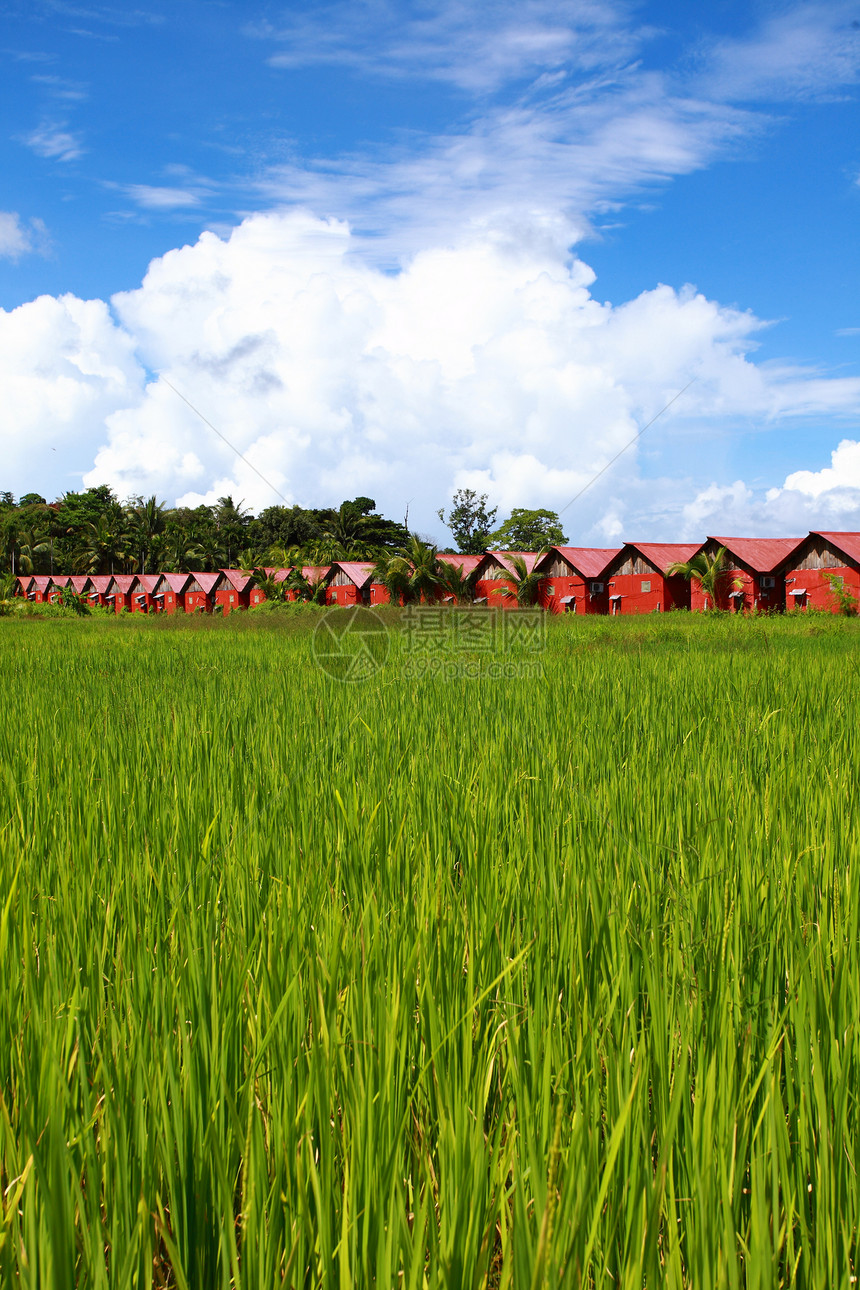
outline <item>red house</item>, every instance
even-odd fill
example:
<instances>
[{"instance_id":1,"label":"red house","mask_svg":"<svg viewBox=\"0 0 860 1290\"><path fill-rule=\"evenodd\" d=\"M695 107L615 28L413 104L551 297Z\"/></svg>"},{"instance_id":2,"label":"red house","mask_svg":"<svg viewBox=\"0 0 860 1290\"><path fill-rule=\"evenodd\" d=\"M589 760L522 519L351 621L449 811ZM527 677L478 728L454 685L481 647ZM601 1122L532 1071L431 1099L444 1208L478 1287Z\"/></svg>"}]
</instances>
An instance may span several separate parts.
<instances>
[{"instance_id":1,"label":"red house","mask_svg":"<svg viewBox=\"0 0 860 1290\"><path fill-rule=\"evenodd\" d=\"M723 610L746 611L777 611L785 608L785 588L784 573L787 563L802 540L797 538L753 539L710 536L699 550L713 558L721 547L726 550L726 566L716 583L716 607ZM700 612L712 607L711 598L695 580L691 580L690 608Z\"/></svg>"},{"instance_id":2,"label":"red house","mask_svg":"<svg viewBox=\"0 0 860 1290\"><path fill-rule=\"evenodd\" d=\"M326 604L347 606L370 603L370 588L374 564L366 562L337 561L332 564L326 590Z\"/></svg>"},{"instance_id":3,"label":"red house","mask_svg":"<svg viewBox=\"0 0 860 1290\"><path fill-rule=\"evenodd\" d=\"M192 573L185 588L184 597L184 608L186 613L203 612L211 613L215 603L214 596L216 587L221 579L221 573Z\"/></svg>"},{"instance_id":4,"label":"red house","mask_svg":"<svg viewBox=\"0 0 860 1290\"><path fill-rule=\"evenodd\" d=\"M314 590L321 585L325 588L325 600L328 604L328 581L331 574L332 566L303 566L300 571L302 575ZM289 591L287 598L293 601L299 599L297 591ZM286 578L291 573L298 570L290 570L285 573Z\"/></svg>"},{"instance_id":5,"label":"red house","mask_svg":"<svg viewBox=\"0 0 860 1290\"><path fill-rule=\"evenodd\" d=\"M36 603L42 603L48 599L52 579L50 575L35 575L32 579L28 593L28 598Z\"/></svg>"},{"instance_id":6,"label":"red house","mask_svg":"<svg viewBox=\"0 0 860 1290\"><path fill-rule=\"evenodd\" d=\"M16 595L31 601L35 601L34 576L31 574L18 576L16 580Z\"/></svg>"},{"instance_id":7,"label":"red house","mask_svg":"<svg viewBox=\"0 0 860 1290\"><path fill-rule=\"evenodd\" d=\"M114 575L110 578L104 602L112 607L117 614L131 609L133 593L137 583L137 575Z\"/></svg>"},{"instance_id":8,"label":"red house","mask_svg":"<svg viewBox=\"0 0 860 1290\"><path fill-rule=\"evenodd\" d=\"M161 580L156 586L152 597L158 611L173 614L180 610L184 610L184 603L185 591L193 576L189 573L175 573L171 572L160 575Z\"/></svg>"},{"instance_id":9,"label":"red house","mask_svg":"<svg viewBox=\"0 0 860 1290\"><path fill-rule=\"evenodd\" d=\"M485 552L481 558L473 573L476 595L474 604L486 604L490 607L514 608L517 606L516 585L512 576L513 566L511 562L514 557L522 558L528 573L533 572L539 553L510 551Z\"/></svg>"},{"instance_id":10,"label":"red house","mask_svg":"<svg viewBox=\"0 0 860 1290\"><path fill-rule=\"evenodd\" d=\"M804 609L811 607L837 612L839 608L831 580L860 601L860 532L810 532L807 538L801 541L790 558L784 572L787 609Z\"/></svg>"},{"instance_id":11,"label":"red house","mask_svg":"<svg viewBox=\"0 0 860 1290\"><path fill-rule=\"evenodd\" d=\"M215 588L215 603L222 611L225 616L236 609L249 607L251 593L253 586L253 577L240 570L224 569L220 571L220 578Z\"/></svg>"},{"instance_id":12,"label":"red house","mask_svg":"<svg viewBox=\"0 0 860 1290\"><path fill-rule=\"evenodd\" d=\"M51 603L57 603L61 604L63 599L63 590L69 585L71 580L69 575L52 575L50 581L45 598Z\"/></svg>"},{"instance_id":13,"label":"red house","mask_svg":"<svg viewBox=\"0 0 860 1290\"><path fill-rule=\"evenodd\" d=\"M609 608L609 595L605 574L606 568L619 553L620 548L591 548L553 547L539 562L536 567L547 576L541 585L540 600L544 607L553 613L606 614Z\"/></svg>"},{"instance_id":14,"label":"red house","mask_svg":"<svg viewBox=\"0 0 860 1290\"><path fill-rule=\"evenodd\" d=\"M69 582L70 589L77 595L88 596L92 588L91 583L91 579L89 575L84 574L82 575L71 575Z\"/></svg>"},{"instance_id":15,"label":"red house","mask_svg":"<svg viewBox=\"0 0 860 1290\"><path fill-rule=\"evenodd\" d=\"M161 580L161 574L143 574L137 575L136 584L132 590L131 611L138 613L149 613L158 611L154 598L154 594Z\"/></svg>"},{"instance_id":16,"label":"red house","mask_svg":"<svg viewBox=\"0 0 860 1290\"><path fill-rule=\"evenodd\" d=\"M106 597L113 578L109 575L92 575L89 580L89 590L87 594L87 598L90 604L104 606L107 602Z\"/></svg>"},{"instance_id":17,"label":"red house","mask_svg":"<svg viewBox=\"0 0 860 1290\"><path fill-rule=\"evenodd\" d=\"M700 550L701 544L671 544L627 543L607 566L604 573L610 614L638 614L690 608L690 584L682 575L669 576L667 570L673 563L686 563Z\"/></svg>"}]
</instances>

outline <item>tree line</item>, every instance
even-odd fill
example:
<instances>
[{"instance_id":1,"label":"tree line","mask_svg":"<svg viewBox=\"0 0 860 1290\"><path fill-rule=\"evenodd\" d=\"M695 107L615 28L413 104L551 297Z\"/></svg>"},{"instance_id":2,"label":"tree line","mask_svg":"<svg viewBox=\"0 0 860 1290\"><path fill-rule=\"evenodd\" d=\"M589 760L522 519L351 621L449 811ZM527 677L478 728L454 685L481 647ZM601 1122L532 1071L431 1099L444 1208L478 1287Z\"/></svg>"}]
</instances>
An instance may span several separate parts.
<instances>
[{"instance_id":1,"label":"tree line","mask_svg":"<svg viewBox=\"0 0 860 1290\"><path fill-rule=\"evenodd\" d=\"M103 485L65 494L51 503L35 492L16 498L9 492L0 492L0 539L4 574L128 573L210 571L231 567L248 569L330 564L336 560L372 560L376 562L407 558L415 538L406 525L379 514L374 499L362 496L342 502L338 508L268 507L256 515L228 495L211 505L171 508L153 496L120 500L109 486ZM451 532L458 551L478 553L489 547L530 551L565 542L558 516L552 511L515 508L507 521L494 529L497 508L488 508L486 496L464 488L455 493L450 510L438 513Z\"/></svg>"}]
</instances>

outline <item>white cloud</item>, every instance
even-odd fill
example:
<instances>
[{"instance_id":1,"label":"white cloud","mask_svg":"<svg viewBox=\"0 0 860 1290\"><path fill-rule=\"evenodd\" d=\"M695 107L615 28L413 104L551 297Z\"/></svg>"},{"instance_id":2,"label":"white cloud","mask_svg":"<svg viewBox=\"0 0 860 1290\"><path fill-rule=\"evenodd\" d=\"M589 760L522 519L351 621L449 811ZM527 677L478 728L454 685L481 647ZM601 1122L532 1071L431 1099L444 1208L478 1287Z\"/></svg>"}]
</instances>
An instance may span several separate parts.
<instances>
[{"instance_id":1,"label":"white cloud","mask_svg":"<svg viewBox=\"0 0 860 1290\"><path fill-rule=\"evenodd\" d=\"M100 443L105 437L105 417L119 406L132 406L140 399L145 375L133 356L133 341L114 323L106 304L99 300L83 301L69 294L59 298L44 296L10 311L0 310L0 380L3 390L2 435L4 476L15 492L41 490L51 482L57 491L80 484L80 475L90 466Z\"/></svg>"},{"instance_id":2,"label":"white cloud","mask_svg":"<svg viewBox=\"0 0 860 1290\"><path fill-rule=\"evenodd\" d=\"M0 211L0 258L7 258L15 261L23 255L31 253L43 254L47 251L49 240L46 227L40 219L34 218L27 224L23 223L18 213Z\"/></svg>"},{"instance_id":3,"label":"white cloud","mask_svg":"<svg viewBox=\"0 0 860 1290\"><path fill-rule=\"evenodd\" d=\"M148 210L163 211L198 206L200 202L200 195L188 189L152 186L143 184L133 184L125 187L123 191L139 206Z\"/></svg>"},{"instance_id":4,"label":"white cloud","mask_svg":"<svg viewBox=\"0 0 860 1290\"><path fill-rule=\"evenodd\" d=\"M65 122L55 123L43 122L39 127L24 138L23 142L40 156L65 162L74 160L83 155L84 150L79 136L68 130Z\"/></svg>"},{"instance_id":5,"label":"white cloud","mask_svg":"<svg viewBox=\"0 0 860 1290\"><path fill-rule=\"evenodd\" d=\"M860 30L857 26L857 6L851 0L824 4L800 4L777 13L766 20L756 32L739 38L715 42L708 52L700 88L706 93L733 101L813 99L830 96L857 82L860 71Z\"/></svg>"},{"instance_id":6,"label":"white cloud","mask_svg":"<svg viewBox=\"0 0 860 1290\"><path fill-rule=\"evenodd\" d=\"M372 75L443 80L461 89L479 93L494 92L506 84L549 71L592 70L618 64L632 55L645 33L630 24L626 5L590 0L487 0L479 8L445 0L410 9L369 0L359 4L351 0L295 11L280 28L266 22L249 27L249 33L276 45L269 64L283 69L334 64Z\"/></svg>"},{"instance_id":7,"label":"white cloud","mask_svg":"<svg viewBox=\"0 0 860 1290\"><path fill-rule=\"evenodd\" d=\"M516 504L562 508L694 375L697 380L646 439L628 451L565 516L568 533L600 543L621 534L672 536L683 525L701 533L715 516L723 532L731 512L772 529L775 518L828 513L858 487L859 458L843 443L828 474L787 479L776 503L745 488L692 490L688 481L670 478L673 434L700 439L709 456L714 434L738 417L773 426L811 411L824 418L858 415L860 382L753 362L759 320L699 295L661 286L615 308L593 298L591 269L567 255L543 224L465 234L459 244L424 250L396 274L379 271L344 224L294 212L251 217L224 239L212 233L153 262L140 289L114 297L114 318L104 302L44 297L0 317L0 378L10 391L6 488L48 490L47 471L83 473L85 484L108 482L123 496L139 492L192 503L230 493L256 509L281 499L322 506L359 493L374 496L389 515L409 514L417 528L444 536L434 514L458 485L479 487L503 513ZM669 464L660 480L640 478L641 447ZM244 462L167 386L168 380L237 448Z\"/></svg>"}]
</instances>

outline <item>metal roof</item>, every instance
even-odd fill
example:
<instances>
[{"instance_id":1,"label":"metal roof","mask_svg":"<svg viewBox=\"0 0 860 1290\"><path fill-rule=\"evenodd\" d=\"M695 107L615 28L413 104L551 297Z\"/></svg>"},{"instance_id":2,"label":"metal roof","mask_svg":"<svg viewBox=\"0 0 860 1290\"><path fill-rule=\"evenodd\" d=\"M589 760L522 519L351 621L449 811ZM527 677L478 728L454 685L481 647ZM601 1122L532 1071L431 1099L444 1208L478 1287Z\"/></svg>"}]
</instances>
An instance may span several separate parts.
<instances>
[{"instance_id":1,"label":"metal roof","mask_svg":"<svg viewBox=\"0 0 860 1290\"><path fill-rule=\"evenodd\" d=\"M483 554L453 553L441 553L437 555L437 560L459 569L465 574L471 574L478 566L483 558Z\"/></svg>"},{"instance_id":2,"label":"metal roof","mask_svg":"<svg viewBox=\"0 0 860 1290\"><path fill-rule=\"evenodd\" d=\"M70 578L70 584L77 593L83 593L87 586L91 580L89 575L72 575Z\"/></svg>"},{"instance_id":3,"label":"metal roof","mask_svg":"<svg viewBox=\"0 0 860 1290\"><path fill-rule=\"evenodd\" d=\"M106 593L112 580L111 575L92 575L90 580L93 590L101 594Z\"/></svg>"},{"instance_id":4,"label":"metal roof","mask_svg":"<svg viewBox=\"0 0 860 1290\"><path fill-rule=\"evenodd\" d=\"M183 593L188 583L192 577L191 573L164 572L163 576L174 593L178 595Z\"/></svg>"},{"instance_id":5,"label":"metal roof","mask_svg":"<svg viewBox=\"0 0 860 1290\"><path fill-rule=\"evenodd\" d=\"M669 566L674 563L686 563L701 549L702 543L678 543L672 544L627 542L622 550L630 548L636 551L664 575Z\"/></svg>"},{"instance_id":6,"label":"metal roof","mask_svg":"<svg viewBox=\"0 0 860 1290\"><path fill-rule=\"evenodd\" d=\"M519 551L488 551L480 559L479 566L475 566L479 577L484 573L484 565L492 564L503 573L508 572L513 572L512 559L519 556L524 561L527 573L532 573L540 553Z\"/></svg>"},{"instance_id":7,"label":"metal roof","mask_svg":"<svg viewBox=\"0 0 860 1290\"><path fill-rule=\"evenodd\" d=\"M304 566L301 571L303 576L309 581L314 582L321 580L330 574L332 566Z\"/></svg>"},{"instance_id":8,"label":"metal roof","mask_svg":"<svg viewBox=\"0 0 860 1290\"><path fill-rule=\"evenodd\" d=\"M213 573L196 573L193 575L200 588L208 597L213 593L222 577L222 572L217 572Z\"/></svg>"},{"instance_id":9,"label":"metal roof","mask_svg":"<svg viewBox=\"0 0 860 1290\"><path fill-rule=\"evenodd\" d=\"M131 592L133 585L137 579L137 575L114 575L114 581L117 588L124 596Z\"/></svg>"},{"instance_id":10,"label":"metal roof","mask_svg":"<svg viewBox=\"0 0 860 1290\"><path fill-rule=\"evenodd\" d=\"M237 569L222 569L221 572L230 584L233 589L240 593L247 589L249 585L253 582L253 577L243 570Z\"/></svg>"},{"instance_id":11,"label":"metal roof","mask_svg":"<svg viewBox=\"0 0 860 1290\"><path fill-rule=\"evenodd\" d=\"M44 591L47 590L52 580L50 575L37 575L32 579L36 590Z\"/></svg>"},{"instance_id":12,"label":"metal roof","mask_svg":"<svg viewBox=\"0 0 860 1290\"><path fill-rule=\"evenodd\" d=\"M159 583L162 579L163 575L157 573L153 574L144 574L137 576L143 590L148 594L152 595L157 589Z\"/></svg>"},{"instance_id":13,"label":"metal roof","mask_svg":"<svg viewBox=\"0 0 860 1290\"><path fill-rule=\"evenodd\" d=\"M769 573L786 560L804 539L796 538L774 538L770 539L709 536L708 540L726 548L728 552L757 573Z\"/></svg>"},{"instance_id":14,"label":"metal roof","mask_svg":"<svg viewBox=\"0 0 860 1290\"><path fill-rule=\"evenodd\" d=\"M542 562L547 561L554 555L560 555L582 577L588 579L599 578L610 563L620 551L621 547L607 548L583 548L555 546L543 558Z\"/></svg>"},{"instance_id":15,"label":"metal roof","mask_svg":"<svg viewBox=\"0 0 860 1290\"><path fill-rule=\"evenodd\" d=\"M361 562L335 561L331 567L333 569L337 568L344 572L357 587L361 588L371 579L373 571L376 566L373 562Z\"/></svg>"},{"instance_id":16,"label":"metal roof","mask_svg":"<svg viewBox=\"0 0 860 1290\"><path fill-rule=\"evenodd\" d=\"M860 564L860 533L854 532L833 532L811 531L809 537L820 537L845 554L854 562Z\"/></svg>"},{"instance_id":17,"label":"metal roof","mask_svg":"<svg viewBox=\"0 0 860 1290\"><path fill-rule=\"evenodd\" d=\"M51 575L51 584L59 588L67 587L70 583L71 579L69 575Z\"/></svg>"}]
</instances>

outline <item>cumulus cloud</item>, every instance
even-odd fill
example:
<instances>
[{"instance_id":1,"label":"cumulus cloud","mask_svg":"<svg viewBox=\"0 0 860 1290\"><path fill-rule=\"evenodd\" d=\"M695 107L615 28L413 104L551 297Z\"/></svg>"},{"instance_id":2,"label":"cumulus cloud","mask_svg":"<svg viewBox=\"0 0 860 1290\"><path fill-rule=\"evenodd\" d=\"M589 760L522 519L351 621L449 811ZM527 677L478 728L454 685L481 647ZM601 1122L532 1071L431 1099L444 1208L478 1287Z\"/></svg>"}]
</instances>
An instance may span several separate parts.
<instances>
[{"instance_id":1,"label":"cumulus cloud","mask_svg":"<svg viewBox=\"0 0 860 1290\"><path fill-rule=\"evenodd\" d=\"M388 514L409 516L419 528L443 536L434 513L460 485L480 488L504 511L515 505L562 507L694 376L696 382L658 424L665 447L675 431L710 442L715 427L751 417L771 426L810 413L857 416L860 382L754 363L759 321L749 313L727 309L695 292L660 286L614 308L593 297L594 273L538 222L530 234L497 228L419 253L397 273L384 273L365 257L362 242L341 222L295 212L251 216L224 239L210 232L154 261L140 287L105 302L45 297L0 317L0 372L7 390L7 488L45 487L39 454L90 484L109 482L123 497L140 491L191 504L230 492L255 509L285 499L306 504L334 504L353 494L373 495ZM644 480L638 443L567 513L568 530L589 541L646 532L670 537L683 522L697 531L732 506L750 518L759 502L742 484L732 493L694 489L676 478ZM858 461L843 443L834 456L831 475L789 478L767 515L799 515L808 502L820 512L856 485ZM175 394L173 386L241 452L243 461ZM695 499L682 514L683 495Z\"/></svg>"},{"instance_id":2,"label":"cumulus cloud","mask_svg":"<svg viewBox=\"0 0 860 1290\"><path fill-rule=\"evenodd\" d=\"M50 478L58 490L79 485L81 470L91 463L105 434L105 417L119 406L131 406L141 398L145 374L134 357L134 341L116 325L105 302L66 295L59 298L44 296L10 311L0 310L0 378L3 387L2 434L5 485L19 492L43 488Z\"/></svg>"},{"instance_id":3,"label":"cumulus cloud","mask_svg":"<svg viewBox=\"0 0 860 1290\"><path fill-rule=\"evenodd\" d=\"M24 224L17 212L0 212L0 258L7 258L14 261L27 254L34 253L44 254L48 248L49 240L47 230L43 222L37 217Z\"/></svg>"}]
</instances>

